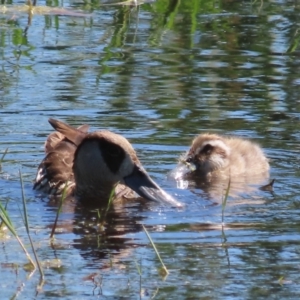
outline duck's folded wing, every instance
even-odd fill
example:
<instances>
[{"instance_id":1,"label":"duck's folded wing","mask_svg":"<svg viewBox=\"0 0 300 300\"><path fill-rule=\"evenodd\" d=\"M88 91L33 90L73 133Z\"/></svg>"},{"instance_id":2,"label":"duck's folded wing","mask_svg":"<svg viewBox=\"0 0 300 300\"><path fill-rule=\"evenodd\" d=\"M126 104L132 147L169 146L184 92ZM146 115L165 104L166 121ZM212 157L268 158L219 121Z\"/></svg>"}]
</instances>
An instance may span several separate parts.
<instances>
[{"instance_id":1,"label":"duck's folded wing","mask_svg":"<svg viewBox=\"0 0 300 300\"><path fill-rule=\"evenodd\" d=\"M77 147L73 144L68 141L60 141L53 150L48 153L39 166L38 169L33 189L39 190L43 192L56 195L61 193L66 183L70 187L74 186L74 177L72 168L73 166L74 154Z\"/></svg>"},{"instance_id":2,"label":"duck's folded wing","mask_svg":"<svg viewBox=\"0 0 300 300\"><path fill-rule=\"evenodd\" d=\"M67 139L65 135L57 131L55 131L48 136L47 139L45 143L45 153L47 154L54 150L59 144L61 142ZM90 126L85 124L78 127L77 128L77 129L73 128L78 131L78 130L83 133L87 133L89 127Z\"/></svg>"}]
</instances>

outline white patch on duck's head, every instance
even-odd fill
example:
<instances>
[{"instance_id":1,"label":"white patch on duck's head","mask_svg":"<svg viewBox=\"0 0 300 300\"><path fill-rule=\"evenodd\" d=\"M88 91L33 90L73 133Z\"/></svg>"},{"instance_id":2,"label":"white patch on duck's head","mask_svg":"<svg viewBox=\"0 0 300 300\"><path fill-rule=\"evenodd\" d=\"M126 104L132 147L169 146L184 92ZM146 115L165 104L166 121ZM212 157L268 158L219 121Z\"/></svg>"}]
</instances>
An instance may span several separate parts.
<instances>
[{"instance_id":1,"label":"white patch on duck's head","mask_svg":"<svg viewBox=\"0 0 300 300\"><path fill-rule=\"evenodd\" d=\"M123 181L124 177L128 176L133 173L134 168L136 165L132 157L129 153L125 152L125 156L122 162L118 171L119 176L120 178L120 182L123 183L124 183Z\"/></svg>"}]
</instances>

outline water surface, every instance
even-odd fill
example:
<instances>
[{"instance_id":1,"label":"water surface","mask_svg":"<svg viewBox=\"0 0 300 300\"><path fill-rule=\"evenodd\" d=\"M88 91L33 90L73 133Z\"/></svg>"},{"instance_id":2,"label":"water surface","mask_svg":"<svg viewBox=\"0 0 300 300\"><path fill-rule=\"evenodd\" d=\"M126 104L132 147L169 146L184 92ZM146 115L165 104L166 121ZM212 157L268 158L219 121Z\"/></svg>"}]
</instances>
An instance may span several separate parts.
<instances>
[{"instance_id":1,"label":"water surface","mask_svg":"<svg viewBox=\"0 0 300 300\"><path fill-rule=\"evenodd\" d=\"M0 16L0 52L1 60L0 83L0 152L9 147L0 175L1 203L8 201L8 211L22 239L29 245L19 208L21 201L19 168L23 173L30 226L39 258L43 261L46 281L42 291L35 298L84 299L88 298L111 299L200 299L298 299L300 295L299 281L300 199L299 195L300 127L298 26L299 4L289 1L204 1L173 1L159 0L151 4L142 4L138 9L125 6L105 6L92 2L38 2L49 7L59 6L89 14L85 17L35 14L26 32L28 17L23 12L7 13ZM181 210L150 204L132 203L111 212L104 233L98 230L95 213L71 205L64 208L54 242L48 239L58 207L31 190L37 167L43 156L43 144L51 129L47 121L50 116L77 126L87 122L93 130L105 128L126 136L134 146L142 163L154 179L167 191L187 206ZM178 189L175 182L167 178L167 173L174 168L180 155L187 150L194 136L202 132L237 135L258 142L270 159L271 177L276 179L273 193L255 189L228 200L223 229L221 199L211 199L199 188ZM8 233L0 234L0 298L34 299L39 278L37 271L30 277L24 267L27 261L15 239ZM140 224L147 227L170 274L164 281L158 272L160 264ZM142 278L136 269L141 264Z\"/></svg>"}]
</instances>

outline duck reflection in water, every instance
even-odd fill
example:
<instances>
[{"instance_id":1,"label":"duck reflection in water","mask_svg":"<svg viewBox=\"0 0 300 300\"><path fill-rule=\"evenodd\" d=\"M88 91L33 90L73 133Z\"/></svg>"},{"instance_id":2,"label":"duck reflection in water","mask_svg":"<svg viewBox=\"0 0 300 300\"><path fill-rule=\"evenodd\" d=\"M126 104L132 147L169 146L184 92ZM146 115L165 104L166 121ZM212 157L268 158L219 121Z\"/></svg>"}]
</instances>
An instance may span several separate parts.
<instances>
[{"instance_id":1,"label":"duck reflection in water","mask_svg":"<svg viewBox=\"0 0 300 300\"><path fill-rule=\"evenodd\" d=\"M148 202L144 203L139 201L116 202L108 210L104 207L98 208L84 205L79 201L65 201L55 230L56 239L52 240L51 245L54 249L60 249L64 247L78 249L81 256L88 261L94 266L94 262L98 261L98 268L103 269L110 268L112 263L119 263L125 258L130 257L133 251L132 248L140 245L139 239L135 242L135 234L143 230L142 226L145 222L145 215L149 214ZM50 218L48 228L50 232L52 229L56 213L59 205L55 198L51 198L46 204L46 208L50 213Z\"/></svg>"},{"instance_id":2,"label":"duck reflection in water","mask_svg":"<svg viewBox=\"0 0 300 300\"><path fill-rule=\"evenodd\" d=\"M247 140L235 137L230 137L213 134L199 134L193 141L191 147L186 154L181 157L178 165L170 174L177 182L179 187L186 188L193 185L202 189L207 193L209 198L220 201L224 195L230 178L230 196L236 196L241 193L248 193L254 190L250 185L260 185L268 179L269 175L269 165L268 160L260 147L256 144Z\"/></svg>"},{"instance_id":3,"label":"duck reflection in water","mask_svg":"<svg viewBox=\"0 0 300 300\"><path fill-rule=\"evenodd\" d=\"M56 131L48 136L45 146L46 156L38 167L37 175L35 180L34 189L42 191L55 196L61 194L66 184L68 196L74 196L79 199L82 203L96 205L107 205L111 191L115 188L115 198L130 199L138 198L134 192L144 199L154 201L176 207L181 207L181 204L157 185L150 177L141 164L137 157L136 153L130 143L122 136L109 131L98 131L91 133L87 133L88 126L84 125L76 129L62 122L49 118L49 122Z\"/></svg>"},{"instance_id":4,"label":"duck reflection in water","mask_svg":"<svg viewBox=\"0 0 300 300\"><path fill-rule=\"evenodd\" d=\"M106 268L110 265L109 260L116 262L132 254L132 247L139 246L139 242L135 240L135 234L143 230L142 225L144 222L143 211L148 208L137 200L136 202L117 203L108 210L102 209L97 210L88 208L76 203L72 218L60 218L59 228L58 232L66 233L71 232L75 235L72 245L74 248L80 250L80 254L89 261L101 260L100 264L101 268Z\"/></svg>"}]
</instances>

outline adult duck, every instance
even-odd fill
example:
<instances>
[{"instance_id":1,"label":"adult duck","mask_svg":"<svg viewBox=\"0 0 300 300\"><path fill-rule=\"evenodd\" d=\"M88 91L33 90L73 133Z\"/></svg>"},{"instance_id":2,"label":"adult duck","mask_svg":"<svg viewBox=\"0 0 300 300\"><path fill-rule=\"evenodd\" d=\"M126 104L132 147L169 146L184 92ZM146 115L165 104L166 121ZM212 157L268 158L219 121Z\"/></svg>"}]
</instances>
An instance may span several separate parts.
<instances>
[{"instance_id":1,"label":"adult duck","mask_svg":"<svg viewBox=\"0 0 300 300\"><path fill-rule=\"evenodd\" d=\"M45 146L45 157L39 166L33 188L54 195L60 195L66 184L68 194L77 197L83 204L88 203L105 205L108 201L112 190L115 188L117 198L129 195L132 197L132 191L136 192L139 196L147 200L153 200L176 207L181 207L181 204L157 185L150 177L142 166L132 146L127 139L122 136L106 130L88 133L88 126L84 125L77 128L72 127L60 121L53 119L49 119L49 122L56 131L48 136Z\"/></svg>"}]
</instances>

